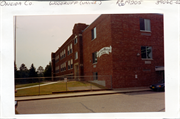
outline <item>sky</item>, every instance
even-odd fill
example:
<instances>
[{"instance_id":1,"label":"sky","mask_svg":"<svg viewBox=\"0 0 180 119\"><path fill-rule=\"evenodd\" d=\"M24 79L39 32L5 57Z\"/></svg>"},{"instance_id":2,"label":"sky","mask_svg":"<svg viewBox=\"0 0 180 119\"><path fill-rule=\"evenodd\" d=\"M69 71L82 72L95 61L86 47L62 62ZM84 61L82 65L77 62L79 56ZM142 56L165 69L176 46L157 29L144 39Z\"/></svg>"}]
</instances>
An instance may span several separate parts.
<instances>
[{"instance_id":1,"label":"sky","mask_svg":"<svg viewBox=\"0 0 180 119\"><path fill-rule=\"evenodd\" d=\"M100 15L98 14L80 15L76 15L72 14L74 15L64 15L34 16L16 16L16 31L15 29L16 37L16 63L18 70L21 65L23 62L28 69L32 66L30 65L33 64L36 69L40 66L41 66L45 69L46 65L48 65L51 60L51 53L56 51L71 35L75 23L85 23L89 25L90 24Z\"/></svg>"}]
</instances>

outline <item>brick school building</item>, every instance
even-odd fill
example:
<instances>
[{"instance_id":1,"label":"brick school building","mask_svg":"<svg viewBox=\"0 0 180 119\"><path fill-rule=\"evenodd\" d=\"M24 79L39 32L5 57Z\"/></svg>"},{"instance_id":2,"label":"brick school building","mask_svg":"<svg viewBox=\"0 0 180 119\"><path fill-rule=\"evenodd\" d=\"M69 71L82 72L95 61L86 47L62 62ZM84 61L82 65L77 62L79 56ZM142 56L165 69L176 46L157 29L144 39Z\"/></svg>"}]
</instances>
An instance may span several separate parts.
<instances>
[{"instance_id":1,"label":"brick school building","mask_svg":"<svg viewBox=\"0 0 180 119\"><path fill-rule=\"evenodd\" d=\"M164 79L164 51L163 18L163 14L102 14L93 22L89 25L84 24L80 23L75 24L72 31L72 34L59 49L55 52L51 54L52 64L52 77L63 76L75 76L73 77L82 76L94 76L93 80L99 81L104 80L105 82L105 86L113 88L137 87L144 86L148 86L151 84L156 83L160 80ZM103 79L100 77L104 75L111 76L111 83L109 86L109 79Z\"/></svg>"}]
</instances>

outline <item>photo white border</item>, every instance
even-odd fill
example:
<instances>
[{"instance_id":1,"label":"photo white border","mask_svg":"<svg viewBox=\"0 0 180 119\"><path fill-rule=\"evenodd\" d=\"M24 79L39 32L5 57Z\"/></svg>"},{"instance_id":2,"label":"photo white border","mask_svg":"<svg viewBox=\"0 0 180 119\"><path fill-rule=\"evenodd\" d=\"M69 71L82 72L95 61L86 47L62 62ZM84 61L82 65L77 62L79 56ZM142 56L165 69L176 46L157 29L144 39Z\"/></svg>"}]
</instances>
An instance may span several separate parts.
<instances>
[{"instance_id":1,"label":"photo white border","mask_svg":"<svg viewBox=\"0 0 180 119\"><path fill-rule=\"evenodd\" d=\"M110 1L102 1L102 5L79 5L81 4L73 5L59 5L55 6L49 5L49 1L37 2L39 1L31 1L33 4L28 6L24 5L24 1L18 1L23 4L19 6L0 6L0 24L1 22L0 35L1 33L0 42L0 88L1 93L0 98L0 112L1 118L44 118L50 118L54 117L61 118L87 118L85 119L94 118L101 118L105 119L110 118L116 119L125 118L171 118L179 118L180 107L179 102L180 102L179 95L180 88L179 87L179 39L180 33L179 29L180 27L179 23L180 19L180 4L162 4L156 5L157 1L153 0L141 0L141 4L137 5L133 5L127 4L124 6L118 6L115 0ZM152 112L136 113L104 113L66 114L49 114L15 115L14 112L14 58L14 16L31 15L50 15L73 14L107 14L110 13L146 13L160 13L164 15L164 40L165 56L165 91L165 112L158 112L150 113ZM17 2L15 1L6 1L9 2Z\"/></svg>"}]
</instances>

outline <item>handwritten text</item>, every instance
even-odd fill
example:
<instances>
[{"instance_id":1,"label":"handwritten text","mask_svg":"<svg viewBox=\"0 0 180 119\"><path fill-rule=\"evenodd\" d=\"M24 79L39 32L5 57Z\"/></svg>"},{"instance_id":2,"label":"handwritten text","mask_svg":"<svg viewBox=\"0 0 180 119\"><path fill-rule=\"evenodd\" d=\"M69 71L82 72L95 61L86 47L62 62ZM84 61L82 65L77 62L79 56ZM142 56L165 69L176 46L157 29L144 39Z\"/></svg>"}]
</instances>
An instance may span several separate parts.
<instances>
[{"instance_id":1,"label":"handwritten text","mask_svg":"<svg viewBox=\"0 0 180 119\"><path fill-rule=\"evenodd\" d=\"M157 0L156 4L155 2L156 5L163 4L171 4L169 5L176 4L180 4L180 0Z\"/></svg>"},{"instance_id":2,"label":"handwritten text","mask_svg":"<svg viewBox=\"0 0 180 119\"><path fill-rule=\"evenodd\" d=\"M137 1L139 0L119 0L115 3L119 6L125 6L126 4L133 5L140 5L142 2L142 0Z\"/></svg>"},{"instance_id":3,"label":"handwritten text","mask_svg":"<svg viewBox=\"0 0 180 119\"><path fill-rule=\"evenodd\" d=\"M23 2L13 2L1 1L0 4L0 6L19 6L24 5L28 6L32 5L32 2L27 1Z\"/></svg>"},{"instance_id":4,"label":"handwritten text","mask_svg":"<svg viewBox=\"0 0 180 119\"><path fill-rule=\"evenodd\" d=\"M96 5L100 5L103 3L100 1L51 1L50 0L49 5L74 5L78 4L83 5L91 5L92 4L93 5L98 4Z\"/></svg>"}]
</instances>

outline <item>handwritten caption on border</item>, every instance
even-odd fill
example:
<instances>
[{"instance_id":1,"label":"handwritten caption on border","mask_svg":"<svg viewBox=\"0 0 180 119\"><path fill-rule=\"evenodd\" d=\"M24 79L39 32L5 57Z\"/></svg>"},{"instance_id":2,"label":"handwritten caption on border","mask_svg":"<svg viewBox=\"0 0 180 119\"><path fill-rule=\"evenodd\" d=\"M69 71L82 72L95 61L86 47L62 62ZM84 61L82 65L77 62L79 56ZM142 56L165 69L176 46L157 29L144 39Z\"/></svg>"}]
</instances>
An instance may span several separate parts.
<instances>
[{"instance_id":1,"label":"handwritten caption on border","mask_svg":"<svg viewBox=\"0 0 180 119\"><path fill-rule=\"evenodd\" d=\"M0 4L0 6L22 6L20 5L31 6L32 4L33 3L29 1L19 2L13 2L1 1Z\"/></svg>"},{"instance_id":2,"label":"handwritten caption on border","mask_svg":"<svg viewBox=\"0 0 180 119\"><path fill-rule=\"evenodd\" d=\"M101 1L49 1L49 6L65 5L79 5L77 4L82 5L102 5L103 2ZM29 6L33 5L33 2L31 1L23 1L25 2L18 1L14 2L16 1L11 2L13 1L1 1L0 4L0 6L23 6L21 5ZM119 7L127 5L141 5L143 1L144 0L117 0L116 3L116 5L120 6ZM167 4L171 5L176 4L180 4L180 0L158 0L154 2L156 3L154 4L159 5Z\"/></svg>"}]
</instances>

